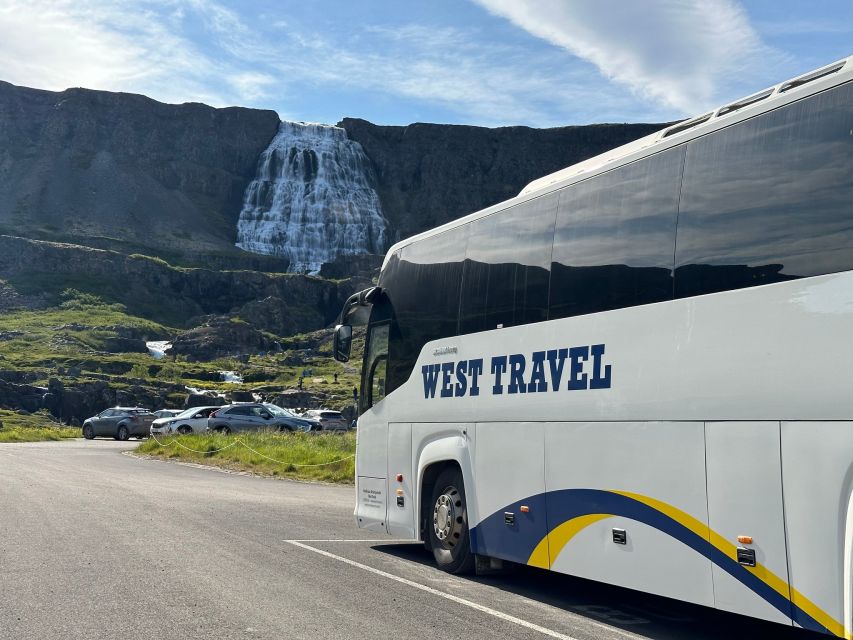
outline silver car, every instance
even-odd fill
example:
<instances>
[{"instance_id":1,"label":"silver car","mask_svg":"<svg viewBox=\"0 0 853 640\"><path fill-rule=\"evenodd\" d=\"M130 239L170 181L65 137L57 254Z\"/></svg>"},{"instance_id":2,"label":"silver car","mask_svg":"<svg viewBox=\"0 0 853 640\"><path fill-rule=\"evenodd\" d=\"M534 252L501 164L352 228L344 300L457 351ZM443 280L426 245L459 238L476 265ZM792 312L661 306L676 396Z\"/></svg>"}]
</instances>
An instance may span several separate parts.
<instances>
[{"instance_id":1,"label":"silver car","mask_svg":"<svg viewBox=\"0 0 853 640\"><path fill-rule=\"evenodd\" d=\"M304 412L303 417L310 419L319 421L322 430L349 430L350 424L344 417L341 412L327 409L314 409Z\"/></svg>"},{"instance_id":2,"label":"silver car","mask_svg":"<svg viewBox=\"0 0 853 640\"><path fill-rule=\"evenodd\" d=\"M182 435L206 432L208 425L208 419L211 413L220 408L220 406L203 406L190 408L173 416L161 418L153 421L150 430L151 435L166 435L178 433Z\"/></svg>"},{"instance_id":3,"label":"silver car","mask_svg":"<svg viewBox=\"0 0 853 640\"><path fill-rule=\"evenodd\" d=\"M117 407L107 409L96 415L85 420L82 426L83 438L90 439L100 436L112 437L117 440L128 440L131 436L140 438L149 435L150 426L155 418L154 414L143 408L135 407Z\"/></svg>"},{"instance_id":4,"label":"silver car","mask_svg":"<svg viewBox=\"0 0 853 640\"><path fill-rule=\"evenodd\" d=\"M228 433L246 431L271 430L292 432L297 431L310 431L318 429L319 425L318 421L301 417L289 411L268 403L241 403L221 407L212 413L208 421L208 430L222 433Z\"/></svg>"}]
</instances>

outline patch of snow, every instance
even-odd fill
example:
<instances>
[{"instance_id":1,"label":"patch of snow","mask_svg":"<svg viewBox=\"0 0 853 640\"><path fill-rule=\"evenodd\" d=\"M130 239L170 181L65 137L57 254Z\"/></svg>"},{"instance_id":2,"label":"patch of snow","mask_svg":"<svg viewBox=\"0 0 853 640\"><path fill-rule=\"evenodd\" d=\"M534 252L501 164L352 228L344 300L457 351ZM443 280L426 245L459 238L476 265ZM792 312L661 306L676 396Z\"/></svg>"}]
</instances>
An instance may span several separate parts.
<instances>
[{"instance_id":1,"label":"patch of snow","mask_svg":"<svg viewBox=\"0 0 853 640\"><path fill-rule=\"evenodd\" d=\"M172 343L169 341L149 341L145 343L150 355L155 359L161 359L165 356L165 352L172 347Z\"/></svg>"}]
</instances>

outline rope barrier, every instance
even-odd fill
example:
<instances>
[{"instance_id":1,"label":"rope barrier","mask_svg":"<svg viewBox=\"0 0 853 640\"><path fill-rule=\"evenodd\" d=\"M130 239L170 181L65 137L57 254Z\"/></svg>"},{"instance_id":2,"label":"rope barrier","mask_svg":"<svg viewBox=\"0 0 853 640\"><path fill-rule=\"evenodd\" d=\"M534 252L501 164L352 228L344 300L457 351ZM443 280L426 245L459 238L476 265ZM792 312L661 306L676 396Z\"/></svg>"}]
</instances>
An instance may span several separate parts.
<instances>
[{"instance_id":1,"label":"rope barrier","mask_svg":"<svg viewBox=\"0 0 853 640\"><path fill-rule=\"evenodd\" d=\"M223 451L239 444L255 454L276 463L296 467L315 467L328 466L342 462L354 458L355 454L350 455L330 462L311 464L302 464L285 461L277 460L254 449L238 438L230 444L219 449L211 450L198 450L192 449L186 446L174 439L170 442L165 444L161 442L152 433L151 437L158 445L164 448L174 444L188 451L203 454L208 454Z\"/></svg>"}]
</instances>

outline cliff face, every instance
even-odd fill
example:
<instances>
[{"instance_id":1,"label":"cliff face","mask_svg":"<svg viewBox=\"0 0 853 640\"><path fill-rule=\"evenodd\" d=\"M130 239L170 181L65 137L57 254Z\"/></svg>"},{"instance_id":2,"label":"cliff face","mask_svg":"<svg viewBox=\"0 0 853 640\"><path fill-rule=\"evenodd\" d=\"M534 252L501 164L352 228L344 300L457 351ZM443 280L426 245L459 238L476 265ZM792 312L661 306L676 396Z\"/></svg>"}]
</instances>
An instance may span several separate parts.
<instances>
[{"instance_id":1,"label":"cliff face","mask_svg":"<svg viewBox=\"0 0 853 640\"><path fill-rule=\"evenodd\" d=\"M610 124L541 129L522 127L488 128L456 125L414 124L407 126L378 126L364 120L348 118L339 123L352 139L360 143L374 166L378 181L377 190L391 230L390 239L395 241L515 196L530 181L659 130L664 124Z\"/></svg>"},{"instance_id":2,"label":"cliff face","mask_svg":"<svg viewBox=\"0 0 853 640\"><path fill-rule=\"evenodd\" d=\"M18 235L39 235L43 237L123 241L136 247L155 247L164 252L232 250L243 191L253 176L259 156L276 133L279 121L276 112L239 108L216 109L200 104L166 105L139 95L72 89L60 93L23 88L0 82L0 228Z\"/></svg>"},{"instance_id":3,"label":"cliff face","mask_svg":"<svg viewBox=\"0 0 853 640\"><path fill-rule=\"evenodd\" d=\"M239 108L216 109L200 104L167 105L139 95L77 89L53 92L22 88L0 81L0 232L164 256L168 259L222 268L230 263L251 266L234 247L243 196L256 171L260 157L277 132L280 123L276 112ZM392 242L516 195L529 181L655 131L662 125L598 125L542 129L523 127L490 128L416 123L405 127L375 125L363 120L347 118L338 124L366 151L388 227L385 240ZM257 266L271 270L282 268L284 261L265 261Z\"/></svg>"},{"instance_id":4,"label":"cliff face","mask_svg":"<svg viewBox=\"0 0 853 640\"><path fill-rule=\"evenodd\" d=\"M217 271L205 269L175 268L162 261L139 255L124 255L117 252L67 244L0 236L0 277L24 295L56 297L64 288L75 288L125 305L131 313L176 327L192 326L204 316L215 314L247 315L258 328L286 335L317 329L333 322L351 288L349 281L336 282L295 274L272 274L254 271ZM259 300L266 305L260 314L256 311Z\"/></svg>"}]
</instances>

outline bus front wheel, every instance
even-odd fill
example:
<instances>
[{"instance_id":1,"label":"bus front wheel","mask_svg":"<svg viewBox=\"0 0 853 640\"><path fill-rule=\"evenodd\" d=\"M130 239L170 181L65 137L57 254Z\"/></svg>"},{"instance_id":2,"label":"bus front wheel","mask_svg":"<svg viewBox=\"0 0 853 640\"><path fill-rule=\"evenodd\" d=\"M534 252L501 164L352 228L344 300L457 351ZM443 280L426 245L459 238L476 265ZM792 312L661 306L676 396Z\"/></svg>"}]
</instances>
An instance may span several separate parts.
<instances>
[{"instance_id":1,"label":"bus front wheel","mask_svg":"<svg viewBox=\"0 0 853 640\"><path fill-rule=\"evenodd\" d=\"M430 545L439 568L453 574L467 573L473 568L474 558L470 548L467 512L463 478L460 470L456 468L449 468L441 471L432 487L431 507L427 524L430 540Z\"/></svg>"}]
</instances>

